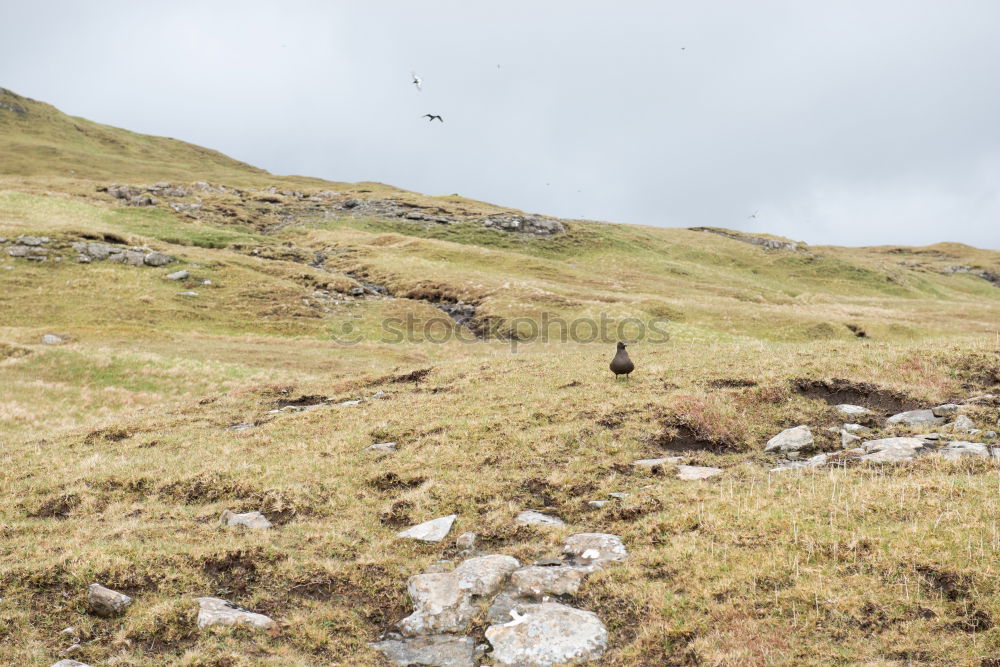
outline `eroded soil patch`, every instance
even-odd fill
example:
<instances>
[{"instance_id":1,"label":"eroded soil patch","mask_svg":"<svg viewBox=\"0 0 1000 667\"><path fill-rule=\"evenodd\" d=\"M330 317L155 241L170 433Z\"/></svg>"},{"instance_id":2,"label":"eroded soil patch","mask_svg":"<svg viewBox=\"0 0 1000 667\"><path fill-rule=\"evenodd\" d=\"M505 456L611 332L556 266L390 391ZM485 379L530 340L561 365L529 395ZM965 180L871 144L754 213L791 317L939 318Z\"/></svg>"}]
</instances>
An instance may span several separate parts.
<instances>
[{"instance_id":1,"label":"eroded soil patch","mask_svg":"<svg viewBox=\"0 0 1000 667\"><path fill-rule=\"evenodd\" d=\"M794 390L807 398L824 401L829 405L849 404L862 406L874 411L886 414L892 414L921 407L921 402L897 391L886 389L870 383L856 382L840 378L817 380L805 378L796 378L791 381Z\"/></svg>"}]
</instances>

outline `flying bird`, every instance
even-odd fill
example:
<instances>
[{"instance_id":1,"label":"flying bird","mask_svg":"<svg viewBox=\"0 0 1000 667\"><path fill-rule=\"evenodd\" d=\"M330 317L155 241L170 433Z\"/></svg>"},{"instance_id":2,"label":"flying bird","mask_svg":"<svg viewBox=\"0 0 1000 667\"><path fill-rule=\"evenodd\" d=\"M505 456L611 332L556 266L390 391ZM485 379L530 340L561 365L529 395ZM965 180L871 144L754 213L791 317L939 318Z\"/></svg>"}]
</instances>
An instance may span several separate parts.
<instances>
[{"instance_id":1,"label":"flying bird","mask_svg":"<svg viewBox=\"0 0 1000 667\"><path fill-rule=\"evenodd\" d=\"M415 86L418 91L421 91L422 80L415 72L411 72L412 82Z\"/></svg>"},{"instance_id":2,"label":"flying bird","mask_svg":"<svg viewBox=\"0 0 1000 667\"><path fill-rule=\"evenodd\" d=\"M439 115L425 114L421 117L427 117L429 121L430 122L431 122L436 119L441 122L443 123L443 118Z\"/></svg>"},{"instance_id":3,"label":"flying bird","mask_svg":"<svg viewBox=\"0 0 1000 667\"><path fill-rule=\"evenodd\" d=\"M619 341L617 344L617 350L615 355L610 364L610 369L614 374L616 378L620 375L624 375L627 383L629 375L634 369L634 365L629 356L626 350L626 343Z\"/></svg>"},{"instance_id":4,"label":"flying bird","mask_svg":"<svg viewBox=\"0 0 1000 667\"><path fill-rule=\"evenodd\" d=\"M756 219L759 211L755 210L749 217L748 215L748 219Z\"/></svg>"}]
</instances>

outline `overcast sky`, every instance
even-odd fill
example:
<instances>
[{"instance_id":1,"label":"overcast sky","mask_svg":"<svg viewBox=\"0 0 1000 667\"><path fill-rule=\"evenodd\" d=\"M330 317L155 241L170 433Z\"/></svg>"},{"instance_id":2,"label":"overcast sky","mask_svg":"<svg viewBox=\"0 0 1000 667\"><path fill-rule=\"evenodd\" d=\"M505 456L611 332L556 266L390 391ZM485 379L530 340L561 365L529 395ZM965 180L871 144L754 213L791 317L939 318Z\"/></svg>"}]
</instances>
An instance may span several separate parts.
<instances>
[{"instance_id":1,"label":"overcast sky","mask_svg":"<svg viewBox=\"0 0 1000 667\"><path fill-rule=\"evenodd\" d=\"M635 2L475 0L160 2L0 0L0 85L94 121L199 143L279 174L302 174L349 181L374 180L430 194L457 194L549 215L668 226L708 225L779 234L818 245L924 244L947 240L1000 249L1000 3L996 0L742 0ZM422 92L409 83L411 70L424 79ZM445 123L428 122L423 113L441 114Z\"/></svg>"}]
</instances>

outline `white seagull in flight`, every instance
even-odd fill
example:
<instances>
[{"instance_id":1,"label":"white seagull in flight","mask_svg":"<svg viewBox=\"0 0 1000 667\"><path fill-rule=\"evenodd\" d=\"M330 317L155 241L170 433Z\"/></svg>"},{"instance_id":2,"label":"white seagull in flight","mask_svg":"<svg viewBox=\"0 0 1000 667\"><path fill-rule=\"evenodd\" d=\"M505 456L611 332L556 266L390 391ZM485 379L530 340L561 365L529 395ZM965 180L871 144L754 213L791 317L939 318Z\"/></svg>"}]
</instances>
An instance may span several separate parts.
<instances>
[{"instance_id":1,"label":"white seagull in flight","mask_svg":"<svg viewBox=\"0 0 1000 667\"><path fill-rule=\"evenodd\" d=\"M421 91L422 80L415 72L411 72L413 86L414 84L418 91Z\"/></svg>"}]
</instances>

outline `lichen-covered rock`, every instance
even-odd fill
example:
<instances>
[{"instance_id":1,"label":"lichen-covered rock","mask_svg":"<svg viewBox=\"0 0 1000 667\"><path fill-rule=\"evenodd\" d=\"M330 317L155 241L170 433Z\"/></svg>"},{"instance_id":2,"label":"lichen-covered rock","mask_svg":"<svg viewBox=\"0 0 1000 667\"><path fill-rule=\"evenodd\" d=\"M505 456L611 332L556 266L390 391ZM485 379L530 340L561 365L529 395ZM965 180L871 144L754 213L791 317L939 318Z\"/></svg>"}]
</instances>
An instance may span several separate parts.
<instances>
[{"instance_id":1,"label":"lichen-covered rock","mask_svg":"<svg viewBox=\"0 0 1000 667\"><path fill-rule=\"evenodd\" d=\"M693 481L706 479L722 473L724 471L720 468L701 466L692 466L682 465L677 468L677 478L684 481Z\"/></svg>"},{"instance_id":2,"label":"lichen-covered rock","mask_svg":"<svg viewBox=\"0 0 1000 667\"><path fill-rule=\"evenodd\" d=\"M934 416L947 418L958 414L961 406L957 404L950 403L933 407L931 410Z\"/></svg>"},{"instance_id":3,"label":"lichen-covered rock","mask_svg":"<svg viewBox=\"0 0 1000 667\"><path fill-rule=\"evenodd\" d=\"M607 648L608 634L606 628L596 614L556 603L549 602L529 606L522 617L516 612L510 622L489 626L485 634L493 649L491 657L496 665L513 666L519 667L561 665L598 660Z\"/></svg>"},{"instance_id":4,"label":"lichen-covered rock","mask_svg":"<svg viewBox=\"0 0 1000 667\"><path fill-rule=\"evenodd\" d=\"M576 595L583 582L596 568L591 566L530 566L514 571L511 575L510 590L515 596L539 598L545 595Z\"/></svg>"},{"instance_id":5,"label":"lichen-covered rock","mask_svg":"<svg viewBox=\"0 0 1000 667\"><path fill-rule=\"evenodd\" d=\"M861 447L866 453L859 459L866 461L884 463L893 463L909 461L928 451L927 441L919 438L903 437L898 437L867 441Z\"/></svg>"},{"instance_id":6,"label":"lichen-covered rock","mask_svg":"<svg viewBox=\"0 0 1000 667\"><path fill-rule=\"evenodd\" d=\"M114 591L94 582L88 588L88 603L91 610L96 615L107 618L118 616L124 613L127 608L132 602L132 598L119 592Z\"/></svg>"},{"instance_id":7,"label":"lichen-covered rock","mask_svg":"<svg viewBox=\"0 0 1000 667\"><path fill-rule=\"evenodd\" d=\"M220 519L220 523L224 526L229 527L241 527L254 530L262 530L271 528L272 524L263 514L258 511L237 514L227 509L222 512Z\"/></svg>"},{"instance_id":8,"label":"lichen-covered rock","mask_svg":"<svg viewBox=\"0 0 1000 667\"><path fill-rule=\"evenodd\" d=\"M516 518L516 522L523 525L558 526L562 526L566 524L557 517L530 510L526 510L519 513Z\"/></svg>"},{"instance_id":9,"label":"lichen-covered rock","mask_svg":"<svg viewBox=\"0 0 1000 667\"><path fill-rule=\"evenodd\" d=\"M898 424L910 426L922 426L944 424L945 418L935 416L932 410L926 409L921 410L913 410L895 414L887 419L887 424Z\"/></svg>"},{"instance_id":10,"label":"lichen-covered rock","mask_svg":"<svg viewBox=\"0 0 1000 667\"><path fill-rule=\"evenodd\" d=\"M477 646L475 641L469 637L449 635L437 635L420 637L393 639L389 639L369 644L391 661L402 667L421 666L450 667L475 667L478 663L483 651Z\"/></svg>"}]
</instances>

